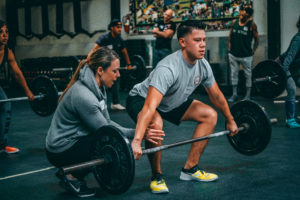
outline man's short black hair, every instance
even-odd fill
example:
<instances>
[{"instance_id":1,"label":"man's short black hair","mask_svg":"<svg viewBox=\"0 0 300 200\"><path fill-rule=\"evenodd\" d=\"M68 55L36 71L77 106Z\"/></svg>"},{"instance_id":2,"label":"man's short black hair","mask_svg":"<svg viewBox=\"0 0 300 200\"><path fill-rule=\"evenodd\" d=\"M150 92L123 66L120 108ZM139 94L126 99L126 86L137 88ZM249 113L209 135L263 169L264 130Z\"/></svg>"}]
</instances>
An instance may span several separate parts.
<instances>
[{"instance_id":1,"label":"man's short black hair","mask_svg":"<svg viewBox=\"0 0 300 200\"><path fill-rule=\"evenodd\" d=\"M244 9L246 13L250 16L252 16L254 11L253 10L252 8L248 7L247 7Z\"/></svg>"},{"instance_id":2,"label":"man's short black hair","mask_svg":"<svg viewBox=\"0 0 300 200\"><path fill-rule=\"evenodd\" d=\"M108 30L111 30L111 27L117 26L119 23L123 23L119 20L121 19L113 19L108 26Z\"/></svg>"},{"instance_id":3,"label":"man's short black hair","mask_svg":"<svg viewBox=\"0 0 300 200\"><path fill-rule=\"evenodd\" d=\"M188 20L183 22L182 22L177 29L177 38L179 41L179 38L183 37L188 34L192 32L193 29L204 30L205 30L205 26L201 21L193 20Z\"/></svg>"}]
</instances>

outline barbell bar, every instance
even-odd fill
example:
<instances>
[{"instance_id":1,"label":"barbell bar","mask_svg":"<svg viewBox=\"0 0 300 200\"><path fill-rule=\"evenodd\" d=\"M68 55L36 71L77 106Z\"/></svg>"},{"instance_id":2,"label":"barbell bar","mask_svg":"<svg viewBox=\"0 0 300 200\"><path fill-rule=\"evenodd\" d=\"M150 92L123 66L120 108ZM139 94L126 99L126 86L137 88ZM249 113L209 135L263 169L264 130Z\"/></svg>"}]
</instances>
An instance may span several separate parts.
<instances>
[{"instance_id":1,"label":"barbell bar","mask_svg":"<svg viewBox=\"0 0 300 200\"><path fill-rule=\"evenodd\" d=\"M60 168L61 173L66 174L76 171L92 168L96 179L102 188L107 192L115 194L120 194L126 192L132 184L134 178L135 164L134 158L130 143L121 131L111 126L104 126L98 130L96 134L98 138L95 142L93 159L90 161ZM143 150L143 154L148 154L183 145L226 135L231 145L240 153L244 155L255 155L263 151L267 146L270 140L272 129L271 125L277 122L276 118L270 119L264 108L255 102L249 100L245 100L236 103L231 106L231 112L239 128L240 133L230 137L230 131L226 130L202 137L196 138L162 146Z\"/></svg>"},{"instance_id":2,"label":"barbell bar","mask_svg":"<svg viewBox=\"0 0 300 200\"><path fill-rule=\"evenodd\" d=\"M1 98L0 103L10 102L19 101L28 100L28 97L18 97L16 98L2 99ZM45 95L43 94L38 95L34 96L35 99L40 99L45 97Z\"/></svg>"},{"instance_id":3,"label":"barbell bar","mask_svg":"<svg viewBox=\"0 0 300 200\"><path fill-rule=\"evenodd\" d=\"M18 97L14 98L2 99L1 98L0 103L11 102L19 101L28 100L28 97ZM40 95L36 95L33 97L37 100L42 99L47 95L43 94L38 94ZM58 96L59 96L64 92L58 92Z\"/></svg>"},{"instance_id":4,"label":"barbell bar","mask_svg":"<svg viewBox=\"0 0 300 200\"><path fill-rule=\"evenodd\" d=\"M274 100L273 103L276 104L282 104L286 102L285 100ZM295 103L299 103L299 100L296 100Z\"/></svg>"}]
</instances>

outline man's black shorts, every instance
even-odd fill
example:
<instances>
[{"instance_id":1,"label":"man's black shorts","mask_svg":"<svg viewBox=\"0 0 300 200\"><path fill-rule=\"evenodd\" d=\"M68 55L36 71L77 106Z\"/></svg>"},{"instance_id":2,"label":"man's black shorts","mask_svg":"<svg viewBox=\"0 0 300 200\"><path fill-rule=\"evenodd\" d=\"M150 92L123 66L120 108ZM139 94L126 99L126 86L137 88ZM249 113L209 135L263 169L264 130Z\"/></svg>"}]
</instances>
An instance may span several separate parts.
<instances>
[{"instance_id":1,"label":"man's black shorts","mask_svg":"<svg viewBox=\"0 0 300 200\"><path fill-rule=\"evenodd\" d=\"M163 119L164 119L177 125L179 125L182 117L191 104L193 100L192 98L188 98L187 100L178 107L168 112L164 112L157 110ZM129 95L127 99L126 106L127 111L131 118L137 123L137 117L140 111L141 111L143 107L146 99L140 96L131 96Z\"/></svg>"}]
</instances>

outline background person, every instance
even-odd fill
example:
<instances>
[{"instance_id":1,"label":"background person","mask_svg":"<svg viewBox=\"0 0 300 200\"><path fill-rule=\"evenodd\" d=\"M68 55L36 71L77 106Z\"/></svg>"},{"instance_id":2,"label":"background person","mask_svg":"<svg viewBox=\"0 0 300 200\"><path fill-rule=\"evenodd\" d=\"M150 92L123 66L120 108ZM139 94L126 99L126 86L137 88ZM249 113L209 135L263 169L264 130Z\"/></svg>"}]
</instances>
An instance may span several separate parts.
<instances>
[{"instance_id":1,"label":"background person","mask_svg":"<svg viewBox=\"0 0 300 200\"><path fill-rule=\"evenodd\" d=\"M170 20L173 18L173 11L170 9L168 9L164 12L163 17L163 21L160 21L154 25L154 29L152 31L153 36L156 38L154 51L153 52L153 68L155 68L158 62L164 58L168 55L172 53L171 44L171 42L176 30L176 24Z\"/></svg>"},{"instance_id":2,"label":"background person","mask_svg":"<svg viewBox=\"0 0 300 200\"><path fill-rule=\"evenodd\" d=\"M287 94L285 103L286 117L286 126L289 128L300 128L300 116L299 114L296 121L295 119L296 97L296 85L294 80L292 77L290 70L290 66L294 65L298 67L299 69L300 65L300 15L299 18L296 24L298 31L293 37L291 41L287 50L276 59L277 62L279 62L286 73L286 86Z\"/></svg>"},{"instance_id":3,"label":"background person","mask_svg":"<svg viewBox=\"0 0 300 200\"><path fill-rule=\"evenodd\" d=\"M121 58L122 54L126 62L128 70L131 70L132 68L129 56L124 42L121 36L122 26L122 22L118 19L113 19L108 26L108 30L111 31L99 37L96 42L92 51L90 52L92 52L96 49L100 48L102 46L106 46L110 49L115 50L113 51L117 52ZM119 92L120 84L120 80L118 79L111 89L112 96L112 100L111 109L114 110L125 110L125 106L124 108L120 103Z\"/></svg>"},{"instance_id":4,"label":"background person","mask_svg":"<svg viewBox=\"0 0 300 200\"><path fill-rule=\"evenodd\" d=\"M237 92L238 80L239 69L240 63L243 67L244 73L246 81L246 93L243 99L250 99L252 84L252 68L253 56L258 46L259 42L259 37L257 27L252 18L253 13L253 9L249 7L240 10L239 20L234 20L231 27L228 39L228 47L229 55L228 53L230 68L230 76L232 87L233 92L232 96L228 100L228 102L235 102L238 98ZM254 38L254 44L252 49L252 42Z\"/></svg>"},{"instance_id":5,"label":"background person","mask_svg":"<svg viewBox=\"0 0 300 200\"><path fill-rule=\"evenodd\" d=\"M29 99L30 101L34 100L34 96L27 84L22 72L18 66L17 62L16 62L14 54L11 49L8 48L7 43L9 38L9 34L7 26L4 21L0 20L0 69L4 68L6 63L11 68L15 78L17 82L21 85L24 90L25 94ZM11 119L11 104L9 101L4 103L0 103L0 151L4 151L7 153L15 153L19 152L19 148L8 146L8 132ZM0 99L8 99L4 91L0 85Z\"/></svg>"}]
</instances>

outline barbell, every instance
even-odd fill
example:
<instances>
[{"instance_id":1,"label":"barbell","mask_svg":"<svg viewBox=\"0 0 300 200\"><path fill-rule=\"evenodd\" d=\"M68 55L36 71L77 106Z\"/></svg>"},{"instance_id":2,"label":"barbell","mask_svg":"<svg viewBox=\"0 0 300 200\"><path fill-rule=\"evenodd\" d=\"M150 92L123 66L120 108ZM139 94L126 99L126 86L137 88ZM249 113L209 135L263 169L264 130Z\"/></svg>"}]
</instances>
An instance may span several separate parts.
<instances>
[{"instance_id":1,"label":"barbell","mask_svg":"<svg viewBox=\"0 0 300 200\"><path fill-rule=\"evenodd\" d=\"M271 60L266 60L257 64L253 70L253 84L259 94L260 95L266 98L274 98L280 95L285 90L286 86L286 76L284 71L280 64L275 61Z\"/></svg>"},{"instance_id":2,"label":"barbell","mask_svg":"<svg viewBox=\"0 0 300 200\"><path fill-rule=\"evenodd\" d=\"M92 160L78 164L60 168L60 172L63 174L68 174L75 171L91 168L97 181L104 191L114 194L120 194L126 192L133 182L135 171L135 161L129 140L124 135L121 131L111 126L104 126L97 131L98 140L95 143L94 151ZM178 142L157 147L143 150L143 154L148 154L182 145L209 139L224 135L227 135L228 140L235 150L244 155L255 155L263 151L267 146L270 140L272 129L271 124L276 123L277 119L270 119L268 115L262 107L253 101L247 100L238 102L231 106L231 112L239 128L240 133L233 136L229 136L230 132L229 130L214 133L206 136Z\"/></svg>"},{"instance_id":3,"label":"barbell","mask_svg":"<svg viewBox=\"0 0 300 200\"><path fill-rule=\"evenodd\" d=\"M54 83L51 79L46 76L38 76L38 77L34 79L31 85L31 90L34 95L35 99L32 101L30 101L30 105L33 111L37 114L41 116L48 116L52 114L55 110L57 106L58 101L58 97L63 93L58 91ZM28 97L16 97L18 98L14 98L4 99L0 100L0 104L8 102L10 102L28 100Z\"/></svg>"},{"instance_id":4,"label":"barbell","mask_svg":"<svg viewBox=\"0 0 300 200\"><path fill-rule=\"evenodd\" d=\"M30 101L30 105L33 111L37 114L44 117L53 114L57 106L58 102L58 98L63 92L58 92L57 88L52 80L48 77L44 75L36 77L33 81L31 85L31 90L33 93L35 98L34 101ZM140 55L135 55L131 58L133 69L128 71L128 76L130 81L134 84L143 81L146 76L146 68L144 59ZM0 104L2 103L18 101L28 100L28 97L19 97L15 98L1 99ZM128 68L122 68L119 70L123 70ZM59 70L58 68L54 70Z\"/></svg>"},{"instance_id":5,"label":"barbell","mask_svg":"<svg viewBox=\"0 0 300 200\"><path fill-rule=\"evenodd\" d=\"M273 60L266 60L257 64L253 70L253 84L260 95L266 98L274 98L282 94L286 87L286 74L285 72L279 63ZM297 86L300 87L300 71L299 67L293 65L290 68L291 73L294 80Z\"/></svg>"}]
</instances>

